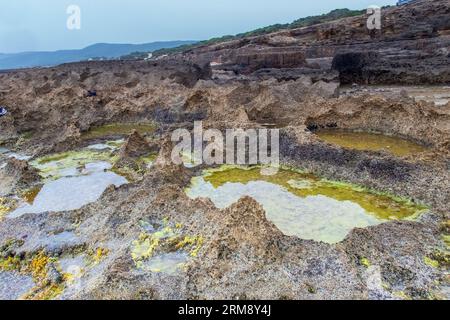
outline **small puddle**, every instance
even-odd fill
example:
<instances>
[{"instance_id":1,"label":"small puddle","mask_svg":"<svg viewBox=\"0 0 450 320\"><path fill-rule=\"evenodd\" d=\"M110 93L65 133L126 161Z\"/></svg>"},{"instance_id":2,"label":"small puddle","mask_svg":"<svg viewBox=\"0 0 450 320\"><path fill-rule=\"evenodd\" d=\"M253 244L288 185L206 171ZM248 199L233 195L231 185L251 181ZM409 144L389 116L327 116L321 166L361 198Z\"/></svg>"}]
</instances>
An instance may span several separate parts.
<instances>
[{"instance_id":1,"label":"small puddle","mask_svg":"<svg viewBox=\"0 0 450 320\"><path fill-rule=\"evenodd\" d=\"M183 234L181 225L171 223L167 220L162 220L164 221L153 224L147 221L141 221L140 226L144 231L137 240L133 241L131 248L131 256L134 261L137 268L144 271L174 275L181 272L192 257L196 257L203 243L203 239L200 235L194 236Z\"/></svg>"},{"instance_id":2,"label":"small puddle","mask_svg":"<svg viewBox=\"0 0 450 320\"><path fill-rule=\"evenodd\" d=\"M141 269L149 271L158 273L159 272L171 275L174 275L180 272L183 268L188 260L189 256L186 252L173 252L171 253L166 253L159 255L153 257L146 261L141 265Z\"/></svg>"},{"instance_id":3,"label":"small puddle","mask_svg":"<svg viewBox=\"0 0 450 320\"><path fill-rule=\"evenodd\" d=\"M340 130L320 130L315 133L320 139L328 143L335 144L345 148L367 151L386 151L396 156L401 157L420 153L426 151L426 147L411 141L397 137L374 133L360 132Z\"/></svg>"},{"instance_id":4,"label":"small puddle","mask_svg":"<svg viewBox=\"0 0 450 320\"><path fill-rule=\"evenodd\" d=\"M260 203L266 211L266 215L285 235L296 236L304 239L335 243L342 241L351 230L356 227L362 228L379 224L386 221L399 219L412 218L419 214L426 207L418 206L408 201L379 193L367 191L363 188L344 183L336 182L320 179L313 175L290 170L280 169L277 174L269 176L261 175L260 168L225 168L205 171L203 176L193 178L191 186L185 191L190 198L209 197L217 207L223 209L238 201L242 196L250 196Z\"/></svg>"},{"instance_id":5,"label":"small puddle","mask_svg":"<svg viewBox=\"0 0 450 320\"><path fill-rule=\"evenodd\" d=\"M44 180L44 185L26 191L21 197L25 200L18 207L7 216L10 218L15 218L27 213L41 213L51 211L55 212L73 210L80 208L87 204L97 201L108 186L113 185L117 187L129 182L122 176L110 171L116 158L111 148L90 148L88 147L79 151L71 151L59 154L52 155L37 159L30 163L33 167L37 168Z\"/></svg>"}]
</instances>

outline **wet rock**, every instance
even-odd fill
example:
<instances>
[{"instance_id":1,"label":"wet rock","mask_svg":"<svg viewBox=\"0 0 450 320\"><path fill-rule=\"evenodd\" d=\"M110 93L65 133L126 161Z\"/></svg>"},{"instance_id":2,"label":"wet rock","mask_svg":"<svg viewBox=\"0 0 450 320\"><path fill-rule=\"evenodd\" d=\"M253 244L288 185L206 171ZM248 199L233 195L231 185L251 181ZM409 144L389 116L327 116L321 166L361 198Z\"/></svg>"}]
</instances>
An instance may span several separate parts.
<instances>
[{"instance_id":1,"label":"wet rock","mask_svg":"<svg viewBox=\"0 0 450 320\"><path fill-rule=\"evenodd\" d=\"M190 180L190 176L187 171L183 164L175 164L172 158L172 153L174 149L174 145L169 136L163 139L159 153L153 165L153 169L158 173L153 173L161 176L159 177L168 183L175 183L184 185Z\"/></svg>"},{"instance_id":2,"label":"wet rock","mask_svg":"<svg viewBox=\"0 0 450 320\"><path fill-rule=\"evenodd\" d=\"M135 129L129 136L124 144L121 148L119 154L121 159L128 159L132 158L135 159L153 152L157 151L156 146L150 146L144 137L142 137Z\"/></svg>"},{"instance_id":3,"label":"wet rock","mask_svg":"<svg viewBox=\"0 0 450 320\"><path fill-rule=\"evenodd\" d=\"M243 197L236 203L229 208L224 210L223 217L220 222L223 226L222 230L211 241L206 254L212 258L220 260L227 260L233 255L239 252L246 246L257 255L261 257L266 257L269 259L273 259L281 253L277 245L277 238L283 234L277 229L275 225L266 218L264 210L258 202L250 197Z\"/></svg>"},{"instance_id":4,"label":"wet rock","mask_svg":"<svg viewBox=\"0 0 450 320\"><path fill-rule=\"evenodd\" d=\"M27 161L23 160L19 160L15 158L10 158L4 168L0 169L0 194L6 195L7 194L17 187L23 188L27 188L40 181L40 177L38 171L34 168L29 165Z\"/></svg>"},{"instance_id":5,"label":"wet rock","mask_svg":"<svg viewBox=\"0 0 450 320\"><path fill-rule=\"evenodd\" d=\"M68 124L63 133L60 137L58 137L54 147L52 151L55 152L61 152L75 148L81 140L81 131L77 122L72 122Z\"/></svg>"},{"instance_id":6,"label":"wet rock","mask_svg":"<svg viewBox=\"0 0 450 320\"><path fill-rule=\"evenodd\" d=\"M58 284L59 284L63 282L63 276L57 269L54 263L49 263L47 266L47 281L48 279L51 283Z\"/></svg>"}]
</instances>

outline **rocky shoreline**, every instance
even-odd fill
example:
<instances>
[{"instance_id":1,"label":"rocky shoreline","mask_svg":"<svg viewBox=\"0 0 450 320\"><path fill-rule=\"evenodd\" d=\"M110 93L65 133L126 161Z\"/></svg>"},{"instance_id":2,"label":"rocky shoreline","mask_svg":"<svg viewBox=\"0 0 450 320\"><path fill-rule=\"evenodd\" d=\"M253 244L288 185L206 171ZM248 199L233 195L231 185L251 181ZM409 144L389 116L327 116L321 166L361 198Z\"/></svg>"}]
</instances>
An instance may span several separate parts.
<instances>
[{"instance_id":1,"label":"rocky shoreline","mask_svg":"<svg viewBox=\"0 0 450 320\"><path fill-rule=\"evenodd\" d=\"M0 146L9 152L0 153L0 298L61 299L448 299L448 248L450 200L450 103L433 104L396 89L388 94L371 89L374 84L403 86L413 84L424 88L438 84L446 90L450 82L449 55L450 33L448 1L419 1L405 9L391 7L384 16L385 30L380 34L367 34L360 16L319 25L204 47L157 60L141 61L98 61L0 73L0 104L8 107L8 114L0 119ZM281 165L307 171L327 180L350 183L426 205L428 210L415 219L392 220L373 226L353 229L342 242L331 244L284 235L270 219L261 204L247 196L224 209L219 209L207 198L190 199L184 191L206 166L193 168L172 164L170 134L176 128L191 129L196 120L202 120L205 127L223 130L230 128L280 128ZM78 209L68 211L30 213L11 218L9 208L23 192L46 183L49 178L42 175L45 164L81 158L84 162L73 176L89 175L85 164L103 160L110 164L105 170L127 177L127 183L107 187L98 199ZM424 152L406 156L396 156L386 151L356 150L325 142L315 134L322 128L372 132L403 138L423 146ZM184 264L177 272L158 272L161 262L153 257ZM343 94L343 84L367 84L368 91L357 85ZM87 91L96 89L96 96L88 96ZM17 159L17 154L31 157ZM125 132L120 124L129 126Z\"/></svg>"}]
</instances>

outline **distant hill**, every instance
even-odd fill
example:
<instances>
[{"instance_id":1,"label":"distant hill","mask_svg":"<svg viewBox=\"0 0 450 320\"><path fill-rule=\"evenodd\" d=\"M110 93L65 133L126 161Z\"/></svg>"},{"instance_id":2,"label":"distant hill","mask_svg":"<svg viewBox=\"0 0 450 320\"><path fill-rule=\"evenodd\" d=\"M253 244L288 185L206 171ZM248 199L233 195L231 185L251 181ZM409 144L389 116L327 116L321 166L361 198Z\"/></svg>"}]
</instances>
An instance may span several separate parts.
<instances>
[{"instance_id":1,"label":"distant hill","mask_svg":"<svg viewBox=\"0 0 450 320\"><path fill-rule=\"evenodd\" d=\"M127 55L134 52L151 52L162 49L168 49L184 45L191 45L197 41L168 41L166 42L155 42L143 44L111 44L103 43L95 44L79 50L62 50L51 52L26 52L10 54L4 54L0 53L0 70L44 66L51 66L64 63L82 61L90 59L112 59Z\"/></svg>"}]
</instances>

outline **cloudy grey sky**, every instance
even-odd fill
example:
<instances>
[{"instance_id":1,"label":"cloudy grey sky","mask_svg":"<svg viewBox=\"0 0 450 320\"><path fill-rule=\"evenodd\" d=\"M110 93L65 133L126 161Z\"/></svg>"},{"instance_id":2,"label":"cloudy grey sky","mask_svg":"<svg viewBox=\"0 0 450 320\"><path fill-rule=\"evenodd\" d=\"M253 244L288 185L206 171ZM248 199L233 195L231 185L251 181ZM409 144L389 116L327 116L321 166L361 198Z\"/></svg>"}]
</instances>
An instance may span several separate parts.
<instances>
[{"instance_id":1,"label":"cloudy grey sky","mask_svg":"<svg viewBox=\"0 0 450 320\"><path fill-rule=\"evenodd\" d=\"M396 0L56 0L2 0L0 11L0 52L5 53L27 51L69 49L81 48L97 42L122 43L140 43L164 40L200 40L222 35L239 33L276 23L286 23L301 17L324 13L337 8L363 9L371 5L395 4ZM69 31L66 27L66 8L73 3L81 8L81 29Z\"/></svg>"}]
</instances>

